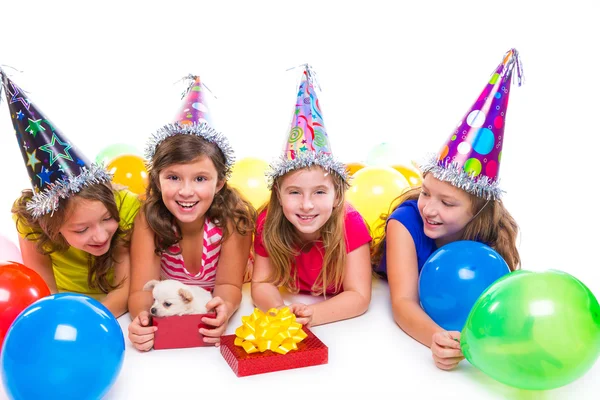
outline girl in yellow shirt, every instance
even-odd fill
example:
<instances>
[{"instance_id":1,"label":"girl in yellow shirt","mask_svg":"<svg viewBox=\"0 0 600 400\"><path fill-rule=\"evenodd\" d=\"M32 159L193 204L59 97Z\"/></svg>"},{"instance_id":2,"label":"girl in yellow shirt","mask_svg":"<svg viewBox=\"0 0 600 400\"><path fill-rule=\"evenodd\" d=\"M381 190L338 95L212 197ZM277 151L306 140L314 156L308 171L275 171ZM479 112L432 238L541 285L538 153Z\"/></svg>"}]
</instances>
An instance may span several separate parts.
<instances>
[{"instance_id":1,"label":"girl in yellow shirt","mask_svg":"<svg viewBox=\"0 0 600 400\"><path fill-rule=\"evenodd\" d=\"M129 289L129 230L140 205L136 195L126 190L117 190L111 183L111 175L101 166L90 164L78 150L0 69L0 74L12 121L31 182L33 190L25 190L13 205L12 211L17 227L24 265L36 271L44 280L52 293L63 292L73 292L88 295L100 301L117 317L126 312Z\"/></svg>"}]
</instances>

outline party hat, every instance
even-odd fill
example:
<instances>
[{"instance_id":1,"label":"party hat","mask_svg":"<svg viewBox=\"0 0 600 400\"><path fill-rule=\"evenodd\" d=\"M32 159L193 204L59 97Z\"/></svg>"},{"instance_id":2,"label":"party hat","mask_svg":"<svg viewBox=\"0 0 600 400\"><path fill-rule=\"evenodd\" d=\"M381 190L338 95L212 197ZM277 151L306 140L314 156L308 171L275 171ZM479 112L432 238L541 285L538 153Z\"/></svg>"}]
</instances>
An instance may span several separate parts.
<instances>
[{"instance_id":1,"label":"party hat","mask_svg":"<svg viewBox=\"0 0 600 400\"><path fill-rule=\"evenodd\" d=\"M324 123L322 113L315 89L316 81L315 73L309 65L305 63L303 73L299 87L290 129L282 156L272 165L267 175L270 188L277 178L293 170L314 165L319 165L327 171L332 171L337 173L347 185L349 180L346 166L333 158L330 141Z\"/></svg>"},{"instance_id":2,"label":"party hat","mask_svg":"<svg viewBox=\"0 0 600 400\"><path fill-rule=\"evenodd\" d=\"M80 191L83 186L103 182L110 182L111 176L102 165L91 164L87 159L74 145L40 110L25 94L22 90L9 79L1 69L2 84L0 88L5 91L9 109L21 153L35 193L27 205L28 210L35 218L50 213L57 209L60 198L67 198L72 194Z\"/></svg>"},{"instance_id":3,"label":"party hat","mask_svg":"<svg viewBox=\"0 0 600 400\"><path fill-rule=\"evenodd\" d=\"M498 175L504 140L504 128L513 72L516 67L518 86L522 84L522 67L519 55L516 49L511 49L504 55L502 63L495 69L481 94L463 118L437 155L420 167L423 173L430 172L438 179L448 182L470 193L488 200L495 200L500 198L502 191L499 187Z\"/></svg>"},{"instance_id":4,"label":"party hat","mask_svg":"<svg viewBox=\"0 0 600 400\"><path fill-rule=\"evenodd\" d=\"M235 161L234 152L227 139L223 134L215 130L207 103L208 98L206 86L202 84L198 76L190 75L184 79L188 79L190 83L183 95L184 101L174 123L166 125L153 134L148 143L145 150L145 156L149 164L158 146L166 139L172 136L182 134L195 135L203 138L209 142L214 143L220 149L224 156L226 161L226 175L230 175L232 167Z\"/></svg>"}]
</instances>

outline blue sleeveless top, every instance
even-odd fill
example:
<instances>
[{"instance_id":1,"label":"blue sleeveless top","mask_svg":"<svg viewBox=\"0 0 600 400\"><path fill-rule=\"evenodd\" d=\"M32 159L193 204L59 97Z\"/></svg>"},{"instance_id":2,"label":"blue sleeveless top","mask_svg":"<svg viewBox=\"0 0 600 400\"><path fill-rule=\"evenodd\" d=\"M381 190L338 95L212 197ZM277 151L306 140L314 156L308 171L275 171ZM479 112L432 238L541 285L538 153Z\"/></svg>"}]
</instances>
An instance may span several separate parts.
<instances>
[{"instance_id":1,"label":"blue sleeveless top","mask_svg":"<svg viewBox=\"0 0 600 400\"><path fill-rule=\"evenodd\" d=\"M424 225L417 206L417 200L408 200L403 203L390 214L387 221L392 219L401 223L410 233L414 242L418 261L418 269L419 273L429 257L437 248L434 240L426 236L424 232ZM384 240L383 255L380 264L374 267L374 271L384 276L387 276L386 254L386 248L387 244Z\"/></svg>"}]
</instances>

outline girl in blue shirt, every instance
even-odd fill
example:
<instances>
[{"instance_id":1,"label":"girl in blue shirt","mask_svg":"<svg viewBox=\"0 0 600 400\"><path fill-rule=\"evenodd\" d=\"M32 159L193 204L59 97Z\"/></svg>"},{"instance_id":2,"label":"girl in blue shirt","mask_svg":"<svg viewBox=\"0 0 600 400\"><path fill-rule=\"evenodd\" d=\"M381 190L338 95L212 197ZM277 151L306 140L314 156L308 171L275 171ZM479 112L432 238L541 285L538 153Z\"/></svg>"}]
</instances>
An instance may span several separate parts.
<instances>
[{"instance_id":1,"label":"girl in blue shirt","mask_svg":"<svg viewBox=\"0 0 600 400\"><path fill-rule=\"evenodd\" d=\"M384 236L374 243L372 258L375 271L387 278L389 283L394 319L401 329L421 343L431 348L436 365L442 369L451 370L464 358L460 348L460 331L447 332L433 321L420 306L418 287L419 274L425 262L434 251L445 244L460 240L470 240L482 242L493 248L504 258L511 270L519 269L520 259L516 244L518 226L500 200L501 191L498 185L498 172L504 135L504 121L513 69L517 71L520 79L520 68L517 50L512 49L505 56L482 93L437 155L421 168L423 175L422 187L409 191L398 199L392 213L386 218Z\"/></svg>"}]
</instances>

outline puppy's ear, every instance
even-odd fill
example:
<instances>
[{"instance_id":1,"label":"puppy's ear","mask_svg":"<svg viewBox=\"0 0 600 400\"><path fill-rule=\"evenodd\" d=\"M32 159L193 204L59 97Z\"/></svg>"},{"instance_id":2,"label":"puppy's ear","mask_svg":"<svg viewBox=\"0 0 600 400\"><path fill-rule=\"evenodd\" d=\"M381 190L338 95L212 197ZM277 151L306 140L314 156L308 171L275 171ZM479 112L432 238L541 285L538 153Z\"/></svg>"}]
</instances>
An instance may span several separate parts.
<instances>
[{"instance_id":1,"label":"puppy's ear","mask_svg":"<svg viewBox=\"0 0 600 400\"><path fill-rule=\"evenodd\" d=\"M179 296L180 296L184 303L188 303L192 301L193 299L193 294L188 290L184 288L180 288L178 291Z\"/></svg>"},{"instance_id":2,"label":"puppy's ear","mask_svg":"<svg viewBox=\"0 0 600 400\"><path fill-rule=\"evenodd\" d=\"M146 291L152 291L156 285L160 283L160 281L156 280L150 280L144 285L143 290Z\"/></svg>"}]
</instances>

